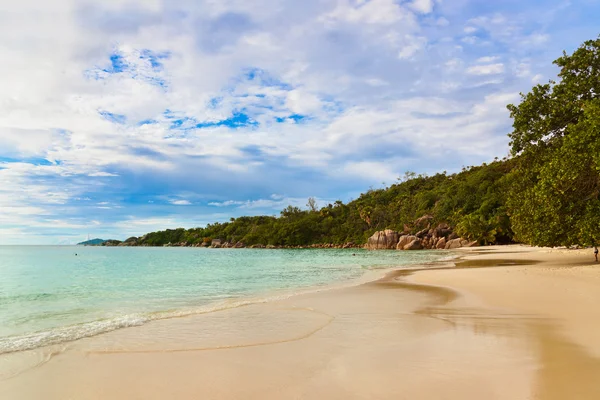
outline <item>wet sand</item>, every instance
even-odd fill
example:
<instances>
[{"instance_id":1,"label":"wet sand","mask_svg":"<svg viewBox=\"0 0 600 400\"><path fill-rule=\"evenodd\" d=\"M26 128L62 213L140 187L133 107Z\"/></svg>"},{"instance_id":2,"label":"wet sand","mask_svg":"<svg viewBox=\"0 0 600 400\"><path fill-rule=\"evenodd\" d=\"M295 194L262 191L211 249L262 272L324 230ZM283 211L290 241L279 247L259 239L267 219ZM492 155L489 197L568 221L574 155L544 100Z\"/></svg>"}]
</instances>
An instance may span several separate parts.
<instances>
[{"instance_id":1,"label":"wet sand","mask_svg":"<svg viewBox=\"0 0 600 400\"><path fill-rule=\"evenodd\" d=\"M595 263L592 250L534 249L523 246L492 247L484 251L473 249L465 252L464 261L456 264L460 269L452 270L422 271L411 276L407 280L414 283L450 287L460 292L462 296L451 306L452 312L474 306L478 309L485 309L498 314L510 310L533 317L528 324L528 331L536 356L537 372L534 383L532 397L538 399L600 399L600 263ZM513 265L491 268L501 251L503 259L511 260ZM435 310L431 313L444 318L445 310Z\"/></svg>"},{"instance_id":2,"label":"wet sand","mask_svg":"<svg viewBox=\"0 0 600 400\"><path fill-rule=\"evenodd\" d=\"M511 246L463 251L465 261L456 268L429 265L430 270L393 273L379 281L355 287L302 295L283 300L183 318L163 320L70 343L64 348L46 350L55 354L34 368L20 371L17 367L39 357L39 352L27 352L0 357L0 368L10 366L15 373L0 379L0 399L242 399L316 399L600 399L600 288L600 268L589 262L589 252L553 251Z\"/></svg>"}]
</instances>

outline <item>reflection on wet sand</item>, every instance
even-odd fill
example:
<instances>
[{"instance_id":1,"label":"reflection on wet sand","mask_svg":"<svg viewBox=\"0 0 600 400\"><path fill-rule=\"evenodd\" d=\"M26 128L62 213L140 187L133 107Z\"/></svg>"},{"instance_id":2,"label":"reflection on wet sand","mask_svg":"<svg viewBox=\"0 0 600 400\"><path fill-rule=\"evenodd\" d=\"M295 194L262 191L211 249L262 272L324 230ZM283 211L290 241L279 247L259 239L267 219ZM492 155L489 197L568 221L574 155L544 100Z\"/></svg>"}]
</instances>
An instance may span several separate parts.
<instances>
[{"instance_id":1,"label":"reflection on wet sand","mask_svg":"<svg viewBox=\"0 0 600 400\"><path fill-rule=\"evenodd\" d=\"M536 398L551 400L574 399L600 399L600 359L592 356L584 348L573 343L560 336L553 327L542 324L533 326L533 332L537 340L541 367L538 372L536 386Z\"/></svg>"},{"instance_id":2,"label":"reflection on wet sand","mask_svg":"<svg viewBox=\"0 0 600 400\"><path fill-rule=\"evenodd\" d=\"M600 346L597 339L600 332L600 313L597 305L600 298L600 270L590 266L589 255L584 251L562 251L513 247L509 253L516 257L509 259L494 259L495 254L502 253L495 248L483 258L477 251L466 252L455 270L422 271L407 278L416 284L424 282L442 287L450 287L461 292L462 297L448 306L424 308L422 312L451 321L457 325L465 325L480 333L528 338L536 360L527 368L534 368L535 374L531 398L540 399L600 399Z\"/></svg>"},{"instance_id":3,"label":"reflection on wet sand","mask_svg":"<svg viewBox=\"0 0 600 400\"><path fill-rule=\"evenodd\" d=\"M535 265L541 262L537 260L511 259L470 259L466 260L459 261L455 263L456 268L466 268L489 267L514 266Z\"/></svg>"}]
</instances>

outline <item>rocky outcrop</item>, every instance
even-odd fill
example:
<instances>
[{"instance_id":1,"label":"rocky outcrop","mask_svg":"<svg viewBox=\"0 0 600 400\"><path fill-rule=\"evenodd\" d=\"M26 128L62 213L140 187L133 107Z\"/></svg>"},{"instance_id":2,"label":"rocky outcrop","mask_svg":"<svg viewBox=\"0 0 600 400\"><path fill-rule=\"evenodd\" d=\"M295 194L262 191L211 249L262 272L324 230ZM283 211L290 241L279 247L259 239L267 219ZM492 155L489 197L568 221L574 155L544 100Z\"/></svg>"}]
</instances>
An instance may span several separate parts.
<instances>
[{"instance_id":1,"label":"rocky outcrop","mask_svg":"<svg viewBox=\"0 0 600 400\"><path fill-rule=\"evenodd\" d=\"M435 246L436 249L445 249L446 243L446 241L445 237L440 237Z\"/></svg>"},{"instance_id":2,"label":"rocky outcrop","mask_svg":"<svg viewBox=\"0 0 600 400\"><path fill-rule=\"evenodd\" d=\"M397 250L404 250L404 247L415 240L418 239L416 236L410 235L404 235L400 237L396 247Z\"/></svg>"},{"instance_id":3,"label":"rocky outcrop","mask_svg":"<svg viewBox=\"0 0 600 400\"><path fill-rule=\"evenodd\" d=\"M429 226L430 222L432 221L434 217L431 215L424 215L413 222L416 228L421 227Z\"/></svg>"},{"instance_id":4,"label":"rocky outcrop","mask_svg":"<svg viewBox=\"0 0 600 400\"><path fill-rule=\"evenodd\" d=\"M419 250L423 249L422 240L417 238L405 246L404 247L403 249L406 250Z\"/></svg>"},{"instance_id":5,"label":"rocky outcrop","mask_svg":"<svg viewBox=\"0 0 600 400\"><path fill-rule=\"evenodd\" d=\"M437 238L432 237L428 235L429 236L425 236L421 241L421 246L425 249L433 249L435 248L434 244L437 240Z\"/></svg>"},{"instance_id":6,"label":"rocky outcrop","mask_svg":"<svg viewBox=\"0 0 600 400\"><path fill-rule=\"evenodd\" d=\"M477 241L471 241L461 238L457 238L448 241L445 246L445 249L449 250L464 247L475 247L479 245Z\"/></svg>"},{"instance_id":7,"label":"rocky outcrop","mask_svg":"<svg viewBox=\"0 0 600 400\"><path fill-rule=\"evenodd\" d=\"M445 223L440 223L433 231L433 235L439 238L444 238L449 236L452 232L451 228Z\"/></svg>"},{"instance_id":8,"label":"rocky outcrop","mask_svg":"<svg viewBox=\"0 0 600 400\"><path fill-rule=\"evenodd\" d=\"M448 241L447 242L444 248L447 250L453 249L461 247L460 240L460 238L456 238L458 239L452 239Z\"/></svg>"},{"instance_id":9,"label":"rocky outcrop","mask_svg":"<svg viewBox=\"0 0 600 400\"><path fill-rule=\"evenodd\" d=\"M398 232L391 230L387 229L387 230L377 232L370 237L365 247L370 250L387 249L394 249L398 243L399 237Z\"/></svg>"},{"instance_id":10,"label":"rocky outcrop","mask_svg":"<svg viewBox=\"0 0 600 400\"><path fill-rule=\"evenodd\" d=\"M448 250L464 247L468 244L469 244L469 241L464 239L458 238L456 238L448 241L445 246L445 249Z\"/></svg>"},{"instance_id":11,"label":"rocky outcrop","mask_svg":"<svg viewBox=\"0 0 600 400\"><path fill-rule=\"evenodd\" d=\"M478 242L471 242L458 236L447 223L441 223L434 227L431 226L433 217L429 215L425 215L415 221L412 225L414 230L418 229L417 234L404 234L399 237L396 247L397 250L441 249L451 250L456 248L477 246ZM386 231L382 232L378 232L370 238L367 247L372 249L381 248L389 248L386 232L394 232L392 231ZM405 231L409 229L405 224Z\"/></svg>"},{"instance_id":12,"label":"rocky outcrop","mask_svg":"<svg viewBox=\"0 0 600 400\"><path fill-rule=\"evenodd\" d=\"M426 237L425 236L429 234L430 229L429 228L425 228L417 233L416 234L417 237L422 239Z\"/></svg>"},{"instance_id":13,"label":"rocky outcrop","mask_svg":"<svg viewBox=\"0 0 600 400\"><path fill-rule=\"evenodd\" d=\"M222 246L222 241L219 239L213 239L210 246L212 248L221 248Z\"/></svg>"}]
</instances>

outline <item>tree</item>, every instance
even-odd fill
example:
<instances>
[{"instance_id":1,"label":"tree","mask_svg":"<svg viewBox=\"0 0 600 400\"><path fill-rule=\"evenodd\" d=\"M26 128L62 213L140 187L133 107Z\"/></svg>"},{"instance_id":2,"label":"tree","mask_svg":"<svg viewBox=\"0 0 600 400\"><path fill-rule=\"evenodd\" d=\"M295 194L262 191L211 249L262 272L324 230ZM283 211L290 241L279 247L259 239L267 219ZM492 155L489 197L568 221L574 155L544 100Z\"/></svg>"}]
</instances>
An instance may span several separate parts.
<instances>
[{"instance_id":1,"label":"tree","mask_svg":"<svg viewBox=\"0 0 600 400\"><path fill-rule=\"evenodd\" d=\"M482 244L494 243L496 240L497 231L493 222L485 219L484 216L478 213L474 213L466 216L456 225L456 233L462 237L467 239L476 241Z\"/></svg>"},{"instance_id":2,"label":"tree","mask_svg":"<svg viewBox=\"0 0 600 400\"><path fill-rule=\"evenodd\" d=\"M514 131L510 134L512 154L519 160L517 166L508 178L512 189L508 199L508 205L514 232L518 239L530 244L551 246L576 244L587 245L600 241L600 39L587 41L571 55L565 54L554 62L560 67L559 80L536 86L527 95L523 95L519 106L509 105Z\"/></svg>"},{"instance_id":3,"label":"tree","mask_svg":"<svg viewBox=\"0 0 600 400\"><path fill-rule=\"evenodd\" d=\"M309 197L308 199L307 206L312 212L316 212L318 208L316 200L314 197Z\"/></svg>"},{"instance_id":4,"label":"tree","mask_svg":"<svg viewBox=\"0 0 600 400\"><path fill-rule=\"evenodd\" d=\"M302 214L302 210L298 207L290 205L288 205L285 209L280 212L281 216L286 218L290 218L298 216Z\"/></svg>"},{"instance_id":5,"label":"tree","mask_svg":"<svg viewBox=\"0 0 600 400\"><path fill-rule=\"evenodd\" d=\"M410 171L406 171L402 177L396 179L401 182L406 182L410 180L415 179L417 176L418 175L414 172Z\"/></svg>"}]
</instances>

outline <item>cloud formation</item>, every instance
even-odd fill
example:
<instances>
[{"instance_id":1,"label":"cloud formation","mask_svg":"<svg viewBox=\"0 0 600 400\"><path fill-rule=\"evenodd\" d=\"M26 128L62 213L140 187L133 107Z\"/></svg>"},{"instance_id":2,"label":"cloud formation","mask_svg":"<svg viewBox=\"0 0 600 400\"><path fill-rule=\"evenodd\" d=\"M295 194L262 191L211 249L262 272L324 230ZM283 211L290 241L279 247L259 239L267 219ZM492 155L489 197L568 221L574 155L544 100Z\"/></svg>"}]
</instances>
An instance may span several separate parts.
<instances>
[{"instance_id":1,"label":"cloud formation","mask_svg":"<svg viewBox=\"0 0 600 400\"><path fill-rule=\"evenodd\" d=\"M288 204L303 206L310 195L326 202L351 199L371 185L389 184L408 170L424 173L451 171L506 155L510 122L504 105L518 100L518 93L556 74L550 62L564 50L571 51L584 40L597 36L594 16L600 9L596 3L526 1L484 5L478 0L451 2L424 0L254 1L137 1L111 0L100 3L60 0L49 4L25 0L7 6L0 18L0 85L0 243L74 243L89 235L121 239L156 229L196 226L245 214L275 215Z\"/></svg>"}]
</instances>

